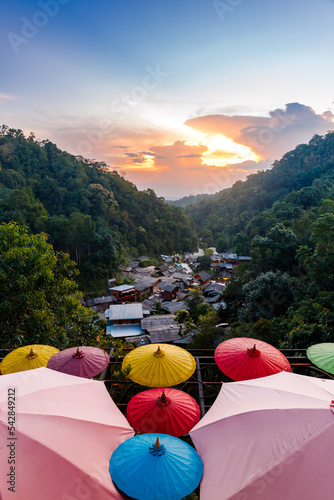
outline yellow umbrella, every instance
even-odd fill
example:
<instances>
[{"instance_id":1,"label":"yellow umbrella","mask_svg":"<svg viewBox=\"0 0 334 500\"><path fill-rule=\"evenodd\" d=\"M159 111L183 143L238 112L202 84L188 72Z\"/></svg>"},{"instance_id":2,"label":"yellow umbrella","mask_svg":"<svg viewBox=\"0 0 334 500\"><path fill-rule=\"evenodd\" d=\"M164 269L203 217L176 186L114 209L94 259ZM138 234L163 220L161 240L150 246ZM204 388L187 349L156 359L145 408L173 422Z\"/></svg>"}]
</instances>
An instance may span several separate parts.
<instances>
[{"instance_id":1,"label":"yellow umbrella","mask_svg":"<svg viewBox=\"0 0 334 500\"><path fill-rule=\"evenodd\" d=\"M168 387L176 385L188 379L194 373L196 366L195 360L189 352L177 346L166 344L151 344L136 348L125 356L122 366L123 370L130 365L130 371L128 377L135 382L148 387Z\"/></svg>"},{"instance_id":2,"label":"yellow umbrella","mask_svg":"<svg viewBox=\"0 0 334 500\"><path fill-rule=\"evenodd\" d=\"M34 344L36 345L30 345L18 348L6 355L1 364L1 373L6 374L29 370L46 366L48 361L51 356L60 351L57 348L45 345Z\"/></svg>"}]
</instances>

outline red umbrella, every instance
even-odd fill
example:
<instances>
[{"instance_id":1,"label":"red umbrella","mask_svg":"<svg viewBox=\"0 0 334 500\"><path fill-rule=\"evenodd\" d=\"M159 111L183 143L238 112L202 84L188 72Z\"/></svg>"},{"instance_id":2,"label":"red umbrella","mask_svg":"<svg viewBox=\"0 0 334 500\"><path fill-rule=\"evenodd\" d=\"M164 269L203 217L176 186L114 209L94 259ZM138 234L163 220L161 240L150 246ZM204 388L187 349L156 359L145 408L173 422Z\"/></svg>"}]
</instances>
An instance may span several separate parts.
<instances>
[{"instance_id":1,"label":"red umbrella","mask_svg":"<svg viewBox=\"0 0 334 500\"><path fill-rule=\"evenodd\" d=\"M285 356L277 349L265 342L250 338L233 338L221 343L215 350L215 359L216 363L222 372L233 380L239 381L263 377L283 371L291 372L291 368L289 363Z\"/></svg>"},{"instance_id":2,"label":"red umbrella","mask_svg":"<svg viewBox=\"0 0 334 500\"><path fill-rule=\"evenodd\" d=\"M137 432L144 433L160 433L167 434L178 437L187 433L191 430L200 419L200 410L195 400L189 395L182 391L170 388L157 388L141 392L134 396L127 405L127 417L130 424Z\"/></svg>"},{"instance_id":3,"label":"red umbrella","mask_svg":"<svg viewBox=\"0 0 334 500\"><path fill-rule=\"evenodd\" d=\"M79 376L86 378L91 378L99 374L108 366L109 360L109 356L101 349L89 346L82 346L75 348L69 348L59 352L55 355L51 356L48 362L47 367L54 370L72 375Z\"/></svg>"}]
</instances>

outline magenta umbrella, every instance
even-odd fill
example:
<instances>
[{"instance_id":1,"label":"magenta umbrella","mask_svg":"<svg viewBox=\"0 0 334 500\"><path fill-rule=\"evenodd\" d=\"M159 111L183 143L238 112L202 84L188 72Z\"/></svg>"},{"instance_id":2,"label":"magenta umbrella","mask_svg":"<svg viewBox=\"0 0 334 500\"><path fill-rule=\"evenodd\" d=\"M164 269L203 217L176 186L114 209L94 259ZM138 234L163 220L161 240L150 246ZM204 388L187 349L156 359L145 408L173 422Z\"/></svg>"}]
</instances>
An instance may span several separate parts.
<instances>
[{"instance_id":1,"label":"magenta umbrella","mask_svg":"<svg viewBox=\"0 0 334 500\"><path fill-rule=\"evenodd\" d=\"M109 356L101 349L89 346L82 346L75 348L69 348L59 352L55 355L51 356L46 367L56 371L86 378L91 378L101 373L109 364Z\"/></svg>"}]
</instances>

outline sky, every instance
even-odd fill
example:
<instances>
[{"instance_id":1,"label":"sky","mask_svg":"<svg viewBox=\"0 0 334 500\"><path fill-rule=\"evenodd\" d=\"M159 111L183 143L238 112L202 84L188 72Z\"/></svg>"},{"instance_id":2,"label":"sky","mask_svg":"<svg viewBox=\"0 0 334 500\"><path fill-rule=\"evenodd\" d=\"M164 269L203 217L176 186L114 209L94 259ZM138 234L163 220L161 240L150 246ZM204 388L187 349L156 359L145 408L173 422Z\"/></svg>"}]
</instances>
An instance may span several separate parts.
<instances>
[{"instance_id":1,"label":"sky","mask_svg":"<svg viewBox=\"0 0 334 500\"><path fill-rule=\"evenodd\" d=\"M316 134L322 134L334 129L334 29L334 0L168 0L94 0L0 0L0 122L41 139L48 139L70 153L104 162L142 189L152 188L159 197L174 198L202 193L214 193L255 172L269 168L274 161L299 144L307 142Z\"/></svg>"}]
</instances>

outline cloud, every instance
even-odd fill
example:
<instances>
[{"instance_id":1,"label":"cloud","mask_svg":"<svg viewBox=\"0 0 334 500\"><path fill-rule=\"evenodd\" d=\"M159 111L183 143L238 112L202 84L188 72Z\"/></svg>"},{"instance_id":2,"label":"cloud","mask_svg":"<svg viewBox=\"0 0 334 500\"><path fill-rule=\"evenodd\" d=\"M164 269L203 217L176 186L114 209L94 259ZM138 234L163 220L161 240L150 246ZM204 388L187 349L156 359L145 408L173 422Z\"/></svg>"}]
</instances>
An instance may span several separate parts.
<instances>
[{"instance_id":1,"label":"cloud","mask_svg":"<svg viewBox=\"0 0 334 500\"><path fill-rule=\"evenodd\" d=\"M245 180L247 176L258 171L267 169L270 165L265 162L246 161L238 164L233 164L223 167L189 164L186 170L182 170L171 172L167 170L162 171L160 170L150 172L146 171L141 172L136 170L127 173L128 178L137 185L139 189L145 189L148 187L154 189L158 196L164 196L168 198L174 198L203 193L213 194L223 189L230 187L238 180Z\"/></svg>"},{"instance_id":2,"label":"cloud","mask_svg":"<svg viewBox=\"0 0 334 500\"><path fill-rule=\"evenodd\" d=\"M266 117L236 115L232 116L221 114L204 116L187 120L185 124L195 130L209 134L221 134L238 143L249 147L263 159L278 159L287 152L301 143L308 142L314 134L323 134L332 129L334 116L330 110L318 115L311 107L296 102L287 104L283 110L279 108L269 112Z\"/></svg>"},{"instance_id":3,"label":"cloud","mask_svg":"<svg viewBox=\"0 0 334 500\"><path fill-rule=\"evenodd\" d=\"M169 171L182 172L195 167L202 167L202 154L207 151L208 147L202 144L196 145L192 145L186 144L186 141L175 141L173 144L152 146L150 150L156 154L155 163L159 169Z\"/></svg>"},{"instance_id":4,"label":"cloud","mask_svg":"<svg viewBox=\"0 0 334 500\"><path fill-rule=\"evenodd\" d=\"M154 153L150 151L143 151L138 154L144 155L156 157L157 155Z\"/></svg>"},{"instance_id":5,"label":"cloud","mask_svg":"<svg viewBox=\"0 0 334 500\"><path fill-rule=\"evenodd\" d=\"M40 123L52 131L59 147L88 158L103 160L113 169L119 169L140 188L153 188L159 196L182 196L188 194L213 193L231 186L238 180L244 180L249 174L269 168L273 160L279 158L298 144L309 141L315 133L322 134L333 128L333 114L329 110L319 115L311 108L298 103L289 103L284 108L271 111L265 116L253 116L251 109L236 107L221 109L219 113L200 116L187 120L187 127L181 124L169 127L168 123L159 127L144 121L140 126L133 124L126 126L115 123L110 120L85 119L62 116L58 123L52 115L44 116Z\"/></svg>"},{"instance_id":6,"label":"cloud","mask_svg":"<svg viewBox=\"0 0 334 500\"><path fill-rule=\"evenodd\" d=\"M15 101L19 99L18 96L13 95L11 94L0 92L0 104L7 101Z\"/></svg>"}]
</instances>

